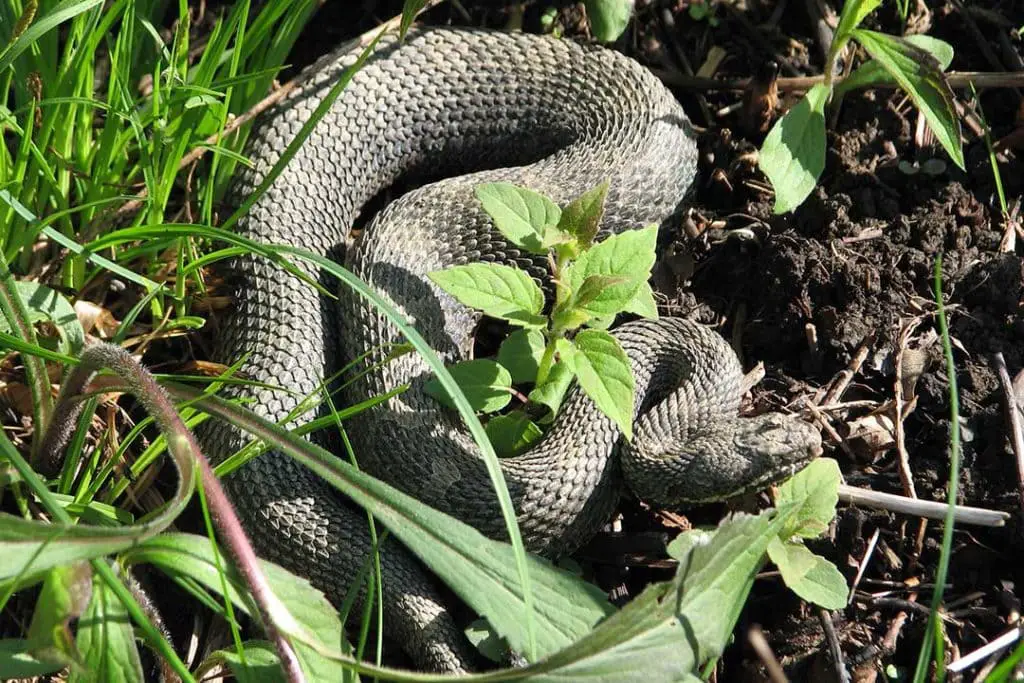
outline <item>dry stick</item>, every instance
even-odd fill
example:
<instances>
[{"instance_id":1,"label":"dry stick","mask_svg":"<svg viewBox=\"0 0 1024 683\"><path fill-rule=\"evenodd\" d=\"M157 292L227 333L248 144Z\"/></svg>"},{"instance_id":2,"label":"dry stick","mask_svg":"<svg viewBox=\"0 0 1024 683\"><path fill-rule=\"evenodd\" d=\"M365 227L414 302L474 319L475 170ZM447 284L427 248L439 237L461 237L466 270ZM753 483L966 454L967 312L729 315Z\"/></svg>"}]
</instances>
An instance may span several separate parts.
<instances>
[{"instance_id":1,"label":"dry stick","mask_svg":"<svg viewBox=\"0 0 1024 683\"><path fill-rule=\"evenodd\" d=\"M944 519L948 507L948 503L912 499L902 496L863 489L841 483L839 487L839 498L845 503L932 519ZM956 523L992 527L1002 527L1010 517L1009 513L974 507L956 505L954 517Z\"/></svg>"},{"instance_id":2,"label":"dry stick","mask_svg":"<svg viewBox=\"0 0 1024 683\"><path fill-rule=\"evenodd\" d=\"M822 625L835 673L839 683L850 683L851 679L845 663L845 659L843 655L840 642L831 617L828 611L823 608L818 608L818 613L819 619Z\"/></svg>"},{"instance_id":3,"label":"dry stick","mask_svg":"<svg viewBox=\"0 0 1024 683\"><path fill-rule=\"evenodd\" d=\"M977 89L994 88L1015 88L1024 87L1024 72L946 72L946 79L952 89L969 89L972 83ZM749 87L752 79L748 78L736 79L728 79L701 77L696 76L690 77L678 72L659 69L651 69L652 73L669 85L683 89L698 90L720 90L743 91ZM824 75L784 77L777 78L777 84L780 91L804 91L824 82ZM873 89L895 89L899 86L893 82L871 84ZM839 78L833 82L837 85L845 79Z\"/></svg>"},{"instance_id":4,"label":"dry stick","mask_svg":"<svg viewBox=\"0 0 1024 683\"><path fill-rule=\"evenodd\" d=\"M774 654L760 626L755 624L748 630L748 641L761 661L767 671L769 680L773 683L788 683L788 679L780 663Z\"/></svg>"},{"instance_id":5,"label":"dry stick","mask_svg":"<svg viewBox=\"0 0 1024 683\"><path fill-rule=\"evenodd\" d=\"M167 440L168 448L186 458L191 457L199 464L201 480L213 518L241 576L248 586L259 611L268 639L274 643L287 681L297 683L305 680L294 650L278 628L272 615L288 615L287 611L274 594L259 567L258 560L224 491L193 435L182 421L169 397L155 379L129 352L118 346L106 343L95 343L84 350L80 364L71 371L64 384L52 420L43 440L43 452L49 459L43 464L49 472L57 470L85 402L75 399L82 394L95 374L102 368L109 368L124 381L155 422Z\"/></svg>"},{"instance_id":6,"label":"dry stick","mask_svg":"<svg viewBox=\"0 0 1024 683\"><path fill-rule=\"evenodd\" d=\"M855 594L877 545L880 535L880 529L876 528L869 541L865 550L864 556L858 565L857 571L850 588L848 600L848 605L852 603Z\"/></svg>"},{"instance_id":7,"label":"dry stick","mask_svg":"<svg viewBox=\"0 0 1024 683\"><path fill-rule=\"evenodd\" d=\"M909 455L906 448L904 422L905 413L904 408L903 373L904 355L910 336L915 329L918 319L914 319L901 325L898 337L898 349L895 360L894 401L894 423L899 475L905 494L911 498L918 498L909 461Z\"/></svg>"},{"instance_id":8,"label":"dry stick","mask_svg":"<svg viewBox=\"0 0 1024 683\"><path fill-rule=\"evenodd\" d=\"M1020 496L1020 504L1024 509L1024 426L1022 426L1020 403L1008 372L1003 352L997 352L994 358L1005 401L1006 418L1010 433L1009 436L1013 452L1016 456L1018 476L1018 488Z\"/></svg>"}]
</instances>

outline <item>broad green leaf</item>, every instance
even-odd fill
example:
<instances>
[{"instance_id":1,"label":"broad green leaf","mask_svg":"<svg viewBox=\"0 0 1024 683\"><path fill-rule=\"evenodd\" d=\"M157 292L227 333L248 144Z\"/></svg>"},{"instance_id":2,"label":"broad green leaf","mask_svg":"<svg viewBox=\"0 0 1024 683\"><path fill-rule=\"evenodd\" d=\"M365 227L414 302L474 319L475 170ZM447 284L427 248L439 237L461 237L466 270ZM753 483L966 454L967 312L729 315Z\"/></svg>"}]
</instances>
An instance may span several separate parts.
<instances>
[{"instance_id":1,"label":"broad green leaf","mask_svg":"<svg viewBox=\"0 0 1024 683\"><path fill-rule=\"evenodd\" d=\"M837 93L842 94L860 88L868 88L882 84L894 84L894 80L876 60L869 60L863 64L850 75L838 83L835 88ZM907 42L930 53L938 62L943 72L948 68L954 56L954 49L950 44L927 35L916 34L904 37Z\"/></svg>"},{"instance_id":2,"label":"broad green leaf","mask_svg":"<svg viewBox=\"0 0 1024 683\"><path fill-rule=\"evenodd\" d=\"M475 411L489 413L498 411L507 406L511 399L512 378L509 371L493 360L485 359L476 359L459 362L447 367ZM426 383L426 391L450 408L455 408L451 398L435 377Z\"/></svg>"},{"instance_id":3,"label":"broad green leaf","mask_svg":"<svg viewBox=\"0 0 1024 683\"><path fill-rule=\"evenodd\" d=\"M583 306L578 307L595 316L604 316L619 313L630 304L641 284L648 280L656 258L657 226L652 225L642 229L625 231L611 236L584 252L568 269L567 281L574 297L578 297L589 277L598 276L624 278L621 282L607 285Z\"/></svg>"},{"instance_id":4,"label":"broad green leaf","mask_svg":"<svg viewBox=\"0 0 1024 683\"><path fill-rule=\"evenodd\" d=\"M786 543L775 537L768 545L769 557L777 566L786 585L799 596L804 599L826 609L842 609L847 605L848 589L844 576L831 562L815 554L800 543Z\"/></svg>"},{"instance_id":5,"label":"broad green leaf","mask_svg":"<svg viewBox=\"0 0 1024 683\"><path fill-rule=\"evenodd\" d=\"M85 683L93 681L103 681L113 683L142 683L145 679L139 654L136 644L132 621L122 603L101 578L97 577L93 582L92 597L87 610L78 623L77 645L85 664L81 671L72 667L71 683Z\"/></svg>"},{"instance_id":6,"label":"broad green leaf","mask_svg":"<svg viewBox=\"0 0 1024 683\"><path fill-rule=\"evenodd\" d=\"M574 367L576 351L574 346L567 340L563 338L556 341L556 361L551 367L545 380L531 391L528 397L531 402L546 406L549 410L549 414L540 422L549 423L557 415L563 400L575 376L575 371Z\"/></svg>"},{"instance_id":7,"label":"broad green leaf","mask_svg":"<svg viewBox=\"0 0 1024 683\"><path fill-rule=\"evenodd\" d=\"M618 300L612 299L606 296L607 292L625 284L634 286L639 290L639 284L634 279L621 276L605 275L589 275L582 283L573 300L573 306L587 312L590 316L599 315L611 315L624 309L635 297L635 291L632 296L627 295Z\"/></svg>"},{"instance_id":8,"label":"broad green leaf","mask_svg":"<svg viewBox=\"0 0 1024 683\"><path fill-rule=\"evenodd\" d=\"M644 282L638 289L632 300L625 306L624 311L630 313L649 319L658 319L658 313L657 304L654 298L653 290L648 282Z\"/></svg>"},{"instance_id":9,"label":"broad green leaf","mask_svg":"<svg viewBox=\"0 0 1024 683\"><path fill-rule=\"evenodd\" d=\"M713 532L686 532L700 535L702 540L688 545L673 581L651 584L636 598L571 647L523 670L529 681L614 681L639 679L654 681L701 681L700 666L721 653L728 642L757 572L762 565L766 546L776 536L788 517L788 512L767 511L758 516L738 514L727 519Z\"/></svg>"},{"instance_id":10,"label":"broad green leaf","mask_svg":"<svg viewBox=\"0 0 1024 683\"><path fill-rule=\"evenodd\" d=\"M584 0L593 36L600 42L611 42L617 40L624 32L630 20L635 0Z\"/></svg>"},{"instance_id":11,"label":"broad green leaf","mask_svg":"<svg viewBox=\"0 0 1024 683\"><path fill-rule=\"evenodd\" d=\"M853 30L857 28L863 20L867 16L881 5L881 0L845 0L836 30L834 40L845 40Z\"/></svg>"},{"instance_id":12,"label":"broad green leaf","mask_svg":"<svg viewBox=\"0 0 1024 683\"><path fill-rule=\"evenodd\" d=\"M485 428L493 446L500 457L506 457L518 454L527 448L534 442L540 439L542 435L541 429L521 410L517 410L505 415L495 416L489 420Z\"/></svg>"},{"instance_id":13,"label":"broad green leaf","mask_svg":"<svg viewBox=\"0 0 1024 683\"><path fill-rule=\"evenodd\" d=\"M242 644L244 659L234 649L226 649L215 652L210 658L214 661L223 661L227 664L238 683L285 683L286 679L280 666L279 659L273 645L266 641L247 641Z\"/></svg>"},{"instance_id":14,"label":"broad green leaf","mask_svg":"<svg viewBox=\"0 0 1024 683\"><path fill-rule=\"evenodd\" d=\"M509 371L514 383L524 383L536 381L538 368L544 352L545 346L544 335L538 330L519 329L512 332L500 345L497 357L498 362Z\"/></svg>"},{"instance_id":15,"label":"broad green leaf","mask_svg":"<svg viewBox=\"0 0 1024 683\"><path fill-rule=\"evenodd\" d=\"M776 122L766 137L759 154L758 166L769 179L775 191L775 201L774 210L776 214L792 211L804 201L814 188L824 168L826 147L824 108L829 96L829 89L822 83L813 87L792 109Z\"/></svg>"},{"instance_id":16,"label":"broad green leaf","mask_svg":"<svg viewBox=\"0 0 1024 683\"><path fill-rule=\"evenodd\" d=\"M531 253L544 254L545 250L542 241L548 227L558 225L562 210L552 201L539 193L507 183L500 182L480 185L476 187L475 194L501 234L513 244Z\"/></svg>"},{"instance_id":17,"label":"broad green leaf","mask_svg":"<svg viewBox=\"0 0 1024 683\"><path fill-rule=\"evenodd\" d=\"M479 615L486 618L517 652L525 651L528 641L524 617L525 600L515 553L511 545L491 540L472 527L444 514L372 477L310 442L230 402L178 385L167 385L173 395L193 400L195 405L215 416L228 419L257 438L273 441L275 447L308 467L356 503L369 511ZM614 610L601 590L535 556L526 555L533 599L531 616L535 625L537 651L543 656L565 647L590 631L597 622Z\"/></svg>"},{"instance_id":18,"label":"broad green leaf","mask_svg":"<svg viewBox=\"0 0 1024 683\"><path fill-rule=\"evenodd\" d=\"M324 595L307 581L270 562L261 560L260 566L273 593L285 607L301 632L301 638L292 638L299 661L311 680L341 680L347 675L339 663L324 657L305 641L317 641L328 650L336 651L340 644L344 654L350 654L351 648L343 637L342 624L337 610ZM153 564L171 576L186 576L223 598L223 585L208 537L179 533L165 533L133 548L123 554L123 561L128 564ZM221 555L219 561L226 573L228 597L236 608L252 616L252 601L247 597L247 589L229 561Z\"/></svg>"},{"instance_id":19,"label":"broad green leaf","mask_svg":"<svg viewBox=\"0 0 1024 683\"><path fill-rule=\"evenodd\" d=\"M793 519L796 528L788 530L789 535L796 535L806 538L816 538L825 532L835 515L841 475L837 461L827 458L819 458L779 486L775 502L780 505L791 504L799 508Z\"/></svg>"},{"instance_id":20,"label":"broad green leaf","mask_svg":"<svg viewBox=\"0 0 1024 683\"><path fill-rule=\"evenodd\" d=\"M486 263L472 263L429 273L430 279L462 304L478 310L491 317L503 319L523 327L541 327L547 323L541 314L544 303L543 291L524 270L502 264Z\"/></svg>"},{"instance_id":21,"label":"broad green leaf","mask_svg":"<svg viewBox=\"0 0 1024 683\"><path fill-rule=\"evenodd\" d=\"M54 568L48 572L35 606L28 632L29 651L43 658L67 663L77 659L70 622L79 618L89 605L92 585L91 567L87 563L79 562L70 565Z\"/></svg>"},{"instance_id":22,"label":"broad green leaf","mask_svg":"<svg viewBox=\"0 0 1024 683\"><path fill-rule=\"evenodd\" d=\"M580 250L586 250L593 244L604 210L604 205L610 183L606 181L593 189L586 192L566 206L562 211L561 219L558 224L558 228L574 237Z\"/></svg>"},{"instance_id":23,"label":"broad green leaf","mask_svg":"<svg viewBox=\"0 0 1024 683\"><path fill-rule=\"evenodd\" d=\"M467 638L481 654L490 660L499 664L504 664L507 660L509 649L508 643L496 633L485 619L477 619L464 630Z\"/></svg>"},{"instance_id":24,"label":"broad green leaf","mask_svg":"<svg viewBox=\"0 0 1024 683\"><path fill-rule=\"evenodd\" d=\"M606 331L587 329L576 335L574 343L577 352L574 361L576 376L582 389L594 402L597 407L617 424L627 439L631 439L633 418L635 381L631 369L629 360L618 341Z\"/></svg>"},{"instance_id":25,"label":"broad green leaf","mask_svg":"<svg viewBox=\"0 0 1024 683\"><path fill-rule=\"evenodd\" d=\"M78 356L85 343L84 331L71 304L61 294L50 288L35 282L17 281L15 285L29 313L29 322L34 323L44 321L50 321L57 330L60 337L59 352L66 354ZM10 327L5 318L0 316L0 332L11 333Z\"/></svg>"},{"instance_id":26,"label":"broad green leaf","mask_svg":"<svg viewBox=\"0 0 1024 683\"><path fill-rule=\"evenodd\" d=\"M24 639L0 639L0 679L5 680L19 679L23 678L27 679L52 673L64 668L65 663L41 659L30 653L28 641Z\"/></svg>"},{"instance_id":27,"label":"broad green leaf","mask_svg":"<svg viewBox=\"0 0 1024 683\"><path fill-rule=\"evenodd\" d=\"M911 98L924 116L935 136L953 160L961 169L965 169L960 122L956 111L954 95L939 63L929 52L903 39L872 31L857 29L853 34L854 39L878 62Z\"/></svg>"}]
</instances>

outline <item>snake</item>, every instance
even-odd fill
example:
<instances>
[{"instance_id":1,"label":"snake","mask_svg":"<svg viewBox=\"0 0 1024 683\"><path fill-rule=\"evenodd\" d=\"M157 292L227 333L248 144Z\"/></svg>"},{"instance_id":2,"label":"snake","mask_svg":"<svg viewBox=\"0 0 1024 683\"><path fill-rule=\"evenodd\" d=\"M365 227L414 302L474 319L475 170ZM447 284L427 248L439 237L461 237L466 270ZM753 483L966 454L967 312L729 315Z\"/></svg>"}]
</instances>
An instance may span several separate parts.
<instances>
[{"instance_id":1,"label":"snake","mask_svg":"<svg viewBox=\"0 0 1024 683\"><path fill-rule=\"evenodd\" d=\"M506 182L538 192L563 205L605 181L609 184L598 238L655 223L666 233L685 206L697 171L696 133L676 98L641 64L613 50L553 37L490 29L422 28L380 41L291 158L237 224L238 234L261 243L296 245L342 264L397 310L448 364L472 357L481 317L433 284L427 274L454 265L485 262L521 267L551 292L548 261L518 249L498 232L473 191L481 183ZM624 321L610 330L627 354L636 384L633 435L629 440L578 386L573 386L545 436L523 453L500 460L526 550L551 558L577 549L607 524L626 490L656 506L718 501L783 480L821 453L820 433L797 416L774 412L740 418L743 372L735 352L716 331L682 317ZM404 386L402 391L344 420L344 432L362 470L497 539L507 539L506 526L480 450L458 415L428 393L431 370L419 353L394 354L404 336L382 310L306 261L296 260L297 273L252 254L236 256L223 270L233 304L220 322L214 354L254 382L231 387L228 395L267 419L298 426L318 417L316 411L295 416L304 398L336 385L339 405L355 406ZM225 486L259 555L305 577L338 605L373 547L365 514L298 462L271 450L226 477ZM381 548L382 606L386 631L421 669L465 671L480 664L435 579L401 543L388 539ZM338 80L352 72L362 46L342 46L305 69L288 95L258 119L245 148L250 164L236 172L228 201L240 202L257 190ZM251 438L229 425L207 425L200 442L215 461L235 453ZM310 437L343 456L336 428Z\"/></svg>"}]
</instances>

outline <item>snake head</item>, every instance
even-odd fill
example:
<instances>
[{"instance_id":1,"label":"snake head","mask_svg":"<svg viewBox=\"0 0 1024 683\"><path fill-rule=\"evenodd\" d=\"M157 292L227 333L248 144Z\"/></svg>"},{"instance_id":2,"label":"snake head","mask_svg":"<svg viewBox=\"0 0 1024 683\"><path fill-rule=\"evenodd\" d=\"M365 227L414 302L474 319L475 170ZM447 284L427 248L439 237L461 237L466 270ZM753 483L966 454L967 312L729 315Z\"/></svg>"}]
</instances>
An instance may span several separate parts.
<instances>
[{"instance_id":1,"label":"snake head","mask_svg":"<svg viewBox=\"0 0 1024 683\"><path fill-rule=\"evenodd\" d=\"M741 427L733 434L733 453L748 462L746 469L748 481L735 491L735 495L759 489L781 481L791 476L822 454L822 443L820 433L814 426L791 415L771 413L740 420Z\"/></svg>"},{"instance_id":2,"label":"snake head","mask_svg":"<svg viewBox=\"0 0 1024 683\"><path fill-rule=\"evenodd\" d=\"M822 453L821 437L816 428L794 416L772 413L750 418L733 419L710 431L688 434L689 438L657 443L652 449L636 443L625 450L622 460L623 473L630 488L642 499L653 504L666 507L720 501L763 488L792 476Z\"/></svg>"}]
</instances>

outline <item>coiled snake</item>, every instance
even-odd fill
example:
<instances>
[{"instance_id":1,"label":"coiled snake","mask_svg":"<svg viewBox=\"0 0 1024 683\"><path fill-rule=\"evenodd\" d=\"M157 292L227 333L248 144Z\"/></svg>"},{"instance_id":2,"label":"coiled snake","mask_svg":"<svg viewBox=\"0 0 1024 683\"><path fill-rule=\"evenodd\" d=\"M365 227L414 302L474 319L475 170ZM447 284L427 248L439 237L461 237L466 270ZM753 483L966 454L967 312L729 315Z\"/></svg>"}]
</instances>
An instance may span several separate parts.
<instances>
[{"instance_id":1,"label":"coiled snake","mask_svg":"<svg viewBox=\"0 0 1024 683\"><path fill-rule=\"evenodd\" d=\"M678 210L696 173L696 149L686 116L672 95L640 65L612 51L545 37L471 30L432 29L383 44L360 70L284 171L238 226L241 234L261 242L294 244L339 260L398 307L448 363L469 355L478 318L430 283L424 274L444 266L480 260L520 264L541 279L546 270L500 238L473 195L475 184L499 179L530 187L563 204L608 178L611 182L602 230L608 233L668 221ZM501 461L528 550L552 555L581 545L609 519L625 481L640 498L664 504L720 499L782 479L820 453L820 437L811 426L777 414L739 420L740 368L735 355L718 335L686 320L663 319L622 324L614 332L629 355L637 382L636 421L630 444L579 390L572 390L551 431L530 452ZM400 335L379 312L343 287L334 301L264 260L242 257L228 272L236 303L218 337L218 359L229 363L249 354L241 370L248 378L290 389L289 393L245 387L233 392L268 419L281 420L348 359L370 350L370 367ZM408 354L377 366L342 391L348 405L408 383L411 389L345 423L361 468L498 538L505 535L497 500L474 444L457 417L423 391L429 372L419 355ZM268 452L228 479L229 491L261 555L307 577L337 601L363 563L369 548L365 514L351 509L316 476L282 454ZM383 551L385 624L422 667L464 669L474 657L423 569L395 542ZM256 187L356 53L349 51L328 56L306 72L300 85L257 125L247 152L255 167L240 172L232 196L243 197ZM355 246L346 249L350 228L368 202L394 183L431 181L388 205L370 223ZM244 444L246 437L227 427L212 427L202 437L213 458L223 458Z\"/></svg>"}]
</instances>

